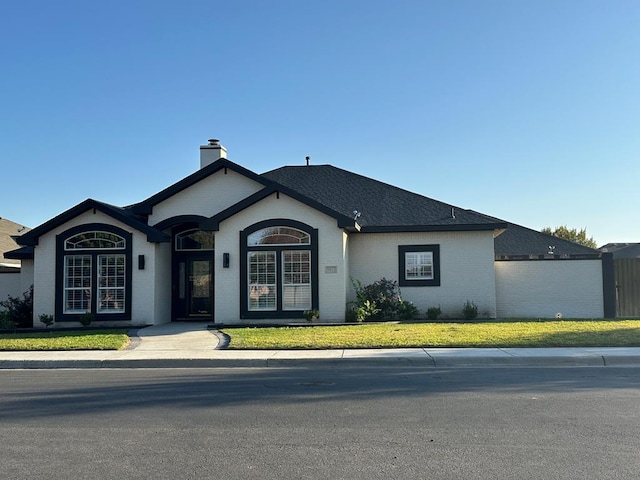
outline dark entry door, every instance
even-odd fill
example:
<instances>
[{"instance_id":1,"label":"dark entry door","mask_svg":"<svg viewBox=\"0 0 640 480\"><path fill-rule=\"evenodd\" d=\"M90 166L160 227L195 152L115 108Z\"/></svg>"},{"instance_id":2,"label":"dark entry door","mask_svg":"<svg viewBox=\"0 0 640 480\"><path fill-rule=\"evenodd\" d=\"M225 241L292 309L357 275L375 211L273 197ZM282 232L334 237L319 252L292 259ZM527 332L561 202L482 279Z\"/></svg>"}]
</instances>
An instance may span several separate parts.
<instances>
[{"instance_id":1,"label":"dark entry door","mask_svg":"<svg viewBox=\"0 0 640 480\"><path fill-rule=\"evenodd\" d=\"M200 320L213 319L213 289L212 272L213 262L211 254L191 254L189 255L180 255L176 260L174 272L173 295L173 312L175 320Z\"/></svg>"}]
</instances>

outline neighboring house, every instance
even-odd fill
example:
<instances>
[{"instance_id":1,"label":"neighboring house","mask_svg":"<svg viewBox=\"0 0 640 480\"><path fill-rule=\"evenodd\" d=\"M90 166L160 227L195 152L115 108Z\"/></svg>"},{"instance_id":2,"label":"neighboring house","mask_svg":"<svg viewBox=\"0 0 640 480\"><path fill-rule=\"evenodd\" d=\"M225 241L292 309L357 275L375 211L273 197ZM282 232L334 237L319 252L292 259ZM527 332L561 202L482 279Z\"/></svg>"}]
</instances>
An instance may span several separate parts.
<instances>
[{"instance_id":1,"label":"neighboring house","mask_svg":"<svg viewBox=\"0 0 640 480\"><path fill-rule=\"evenodd\" d=\"M17 239L22 247L8 254L33 268L27 271L34 284L34 315L54 314L57 322L73 322L89 310L98 322L132 325L154 324L184 320L203 320L226 324L298 321L306 309L319 309L322 322L344 322L346 303L353 299L352 279L367 284L384 277L398 280L403 296L424 312L430 306L440 306L445 316L458 317L467 299L477 304L481 317L528 316L602 317L607 314L606 263L598 252L470 210L460 208L328 165L286 166L260 175L226 159L226 150L215 141L200 147L201 169L138 204L118 208L89 198Z\"/></svg>"},{"instance_id":2,"label":"neighboring house","mask_svg":"<svg viewBox=\"0 0 640 480\"><path fill-rule=\"evenodd\" d=\"M613 258L614 268L616 299L616 317L636 318L640 317L640 243L610 243L600 248L600 252L610 252Z\"/></svg>"},{"instance_id":3,"label":"neighboring house","mask_svg":"<svg viewBox=\"0 0 640 480\"><path fill-rule=\"evenodd\" d=\"M26 227L1 217L0 218L0 301L6 300L8 296L17 297L29 288L30 284L24 286L21 282L21 263L19 259L5 258L4 256L5 252L12 251L19 247L14 238L30 230ZM28 274L23 278L29 278Z\"/></svg>"}]
</instances>

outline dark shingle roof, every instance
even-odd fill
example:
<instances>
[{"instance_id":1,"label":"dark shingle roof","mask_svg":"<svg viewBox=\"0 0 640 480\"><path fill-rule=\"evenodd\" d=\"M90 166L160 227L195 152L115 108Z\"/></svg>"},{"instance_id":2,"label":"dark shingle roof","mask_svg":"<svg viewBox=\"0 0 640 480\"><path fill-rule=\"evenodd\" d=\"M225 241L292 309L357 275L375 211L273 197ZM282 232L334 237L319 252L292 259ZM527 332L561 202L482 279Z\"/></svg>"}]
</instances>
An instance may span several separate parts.
<instances>
[{"instance_id":1,"label":"dark shingle roof","mask_svg":"<svg viewBox=\"0 0 640 480\"><path fill-rule=\"evenodd\" d=\"M148 240L152 242L168 242L170 238L162 232L147 225L143 218L136 215L128 209L122 208L92 199L88 199L80 203L37 227L25 234L17 238L17 243L24 246L33 246L38 244L39 237L56 227L63 224L88 210L93 209L100 211L147 235Z\"/></svg>"},{"instance_id":2,"label":"dark shingle roof","mask_svg":"<svg viewBox=\"0 0 640 480\"><path fill-rule=\"evenodd\" d=\"M0 263L14 263L19 265L19 261L10 257L4 257L3 254L14 250L19 247L14 238L30 230L28 228L4 218L0 217Z\"/></svg>"},{"instance_id":3,"label":"dark shingle roof","mask_svg":"<svg viewBox=\"0 0 640 480\"><path fill-rule=\"evenodd\" d=\"M611 243L599 248L600 252L612 252L614 259L623 258L640 258L640 243Z\"/></svg>"},{"instance_id":4,"label":"dark shingle roof","mask_svg":"<svg viewBox=\"0 0 640 480\"><path fill-rule=\"evenodd\" d=\"M312 166L286 166L261 174L267 179L287 187L343 215L354 218L354 211L361 212L357 220L363 231L440 230L470 230L477 229L492 230L506 226L495 219L473 211L460 208L366 177L329 165L314 165Z\"/></svg>"},{"instance_id":5,"label":"dark shingle roof","mask_svg":"<svg viewBox=\"0 0 640 480\"><path fill-rule=\"evenodd\" d=\"M496 257L507 256L530 255L547 255L552 254L556 256L570 256L591 255L598 254L597 250L544 233L511 223L508 223L507 230L495 238L494 243Z\"/></svg>"}]
</instances>

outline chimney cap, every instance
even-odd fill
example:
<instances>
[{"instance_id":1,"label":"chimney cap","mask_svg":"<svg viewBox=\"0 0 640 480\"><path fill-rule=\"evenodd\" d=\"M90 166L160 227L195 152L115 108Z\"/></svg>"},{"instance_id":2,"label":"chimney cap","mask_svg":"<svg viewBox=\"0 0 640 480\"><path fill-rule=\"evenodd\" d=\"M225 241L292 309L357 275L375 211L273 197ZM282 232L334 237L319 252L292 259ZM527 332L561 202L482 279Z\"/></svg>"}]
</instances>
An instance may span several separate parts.
<instances>
[{"instance_id":1,"label":"chimney cap","mask_svg":"<svg viewBox=\"0 0 640 480\"><path fill-rule=\"evenodd\" d=\"M215 146L219 145L219 139L209 139L208 141L209 145Z\"/></svg>"}]
</instances>

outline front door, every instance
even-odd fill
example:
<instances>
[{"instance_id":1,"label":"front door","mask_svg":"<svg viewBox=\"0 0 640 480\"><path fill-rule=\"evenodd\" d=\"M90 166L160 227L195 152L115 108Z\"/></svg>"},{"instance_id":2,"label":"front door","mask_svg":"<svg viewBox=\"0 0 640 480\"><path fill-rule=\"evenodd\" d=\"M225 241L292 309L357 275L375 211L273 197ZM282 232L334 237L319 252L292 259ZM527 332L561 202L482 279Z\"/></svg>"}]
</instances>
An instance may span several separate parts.
<instances>
[{"instance_id":1,"label":"front door","mask_svg":"<svg viewBox=\"0 0 640 480\"><path fill-rule=\"evenodd\" d=\"M173 309L174 319L179 321L190 320L208 320L213 318L213 292L212 271L213 255L209 254L194 254L180 255L176 260L173 287Z\"/></svg>"}]
</instances>

